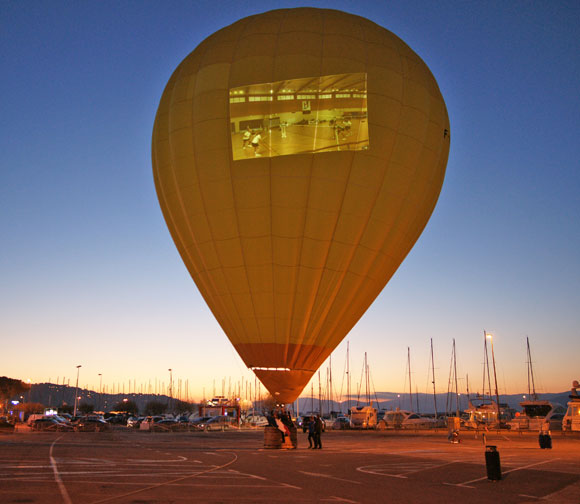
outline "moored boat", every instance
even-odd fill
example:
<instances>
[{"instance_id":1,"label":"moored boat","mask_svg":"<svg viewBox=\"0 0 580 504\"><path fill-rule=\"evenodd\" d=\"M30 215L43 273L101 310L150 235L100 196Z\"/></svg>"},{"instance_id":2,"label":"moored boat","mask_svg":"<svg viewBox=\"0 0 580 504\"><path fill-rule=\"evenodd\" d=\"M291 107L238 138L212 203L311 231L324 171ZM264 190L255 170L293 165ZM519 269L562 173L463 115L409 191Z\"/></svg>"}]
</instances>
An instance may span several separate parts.
<instances>
[{"instance_id":1,"label":"moored boat","mask_svg":"<svg viewBox=\"0 0 580 504\"><path fill-rule=\"evenodd\" d=\"M562 431L573 431L580 432L580 396L577 391L580 386L579 381L574 381L573 384L571 393L569 397L570 399L567 405L568 407L567 411L563 419L562 426Z\"/></svg>"},{"instance_id":2,"label":"moored boat","mask_svg":"<svg viewBox=\"0 0 580 504\"><path fill-rule=\"evenodd\" d=\"M536 392L534 375L529 342L529 338L526 336L527 348L528 386L528 395L529 399L519 403L522 408L522 412L516 414L515 418L508 422L508 427L512 430L524 431L562 430L562 420L566 411L562 405L545 400L540 400Z\"/></svg>"}]
</instances>

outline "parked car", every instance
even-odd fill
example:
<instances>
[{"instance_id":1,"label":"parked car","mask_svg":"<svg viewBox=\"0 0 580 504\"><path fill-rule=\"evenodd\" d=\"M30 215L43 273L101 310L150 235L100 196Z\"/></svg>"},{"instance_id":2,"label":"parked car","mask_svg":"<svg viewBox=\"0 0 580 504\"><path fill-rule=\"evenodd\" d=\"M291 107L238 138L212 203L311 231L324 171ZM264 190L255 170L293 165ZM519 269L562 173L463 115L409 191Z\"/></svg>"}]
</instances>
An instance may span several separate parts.
<instances>
[{"instance_id":1,"label":"parked car","mask_svg":"<svg viewBox=\"0 0 580 504\"><path fill-rule=\"evenodd\" d=\"M109 423L102 419L94 417L80 419L75 425L75 430L79 432L99 432L111 429L111 427Z\"/></svg>"},{"instance_id":2,"label":"parked car","mask_svg":"<svg viewBox=\"0 0 580 504\"><path fill-rule=\"evenodd\" d=\"M52 417L42 417L44 418L35 419L31 424L31 429L41 431L73 431L74 429L71 425L64 423L60 422L56 419Z\"/></svg>"},{"instance_id":3,"label":"parked car","mask_svg":"<svg viewBox=\"0 0 580 504\"><path fill-rule=\"evenodd\" d=\"M10 422L6 417L0 417L0 432L10 432L14 431L15 425L14 427L14 423Z\"/></svg>"},{"instance_id":4,"label":"parked car","mask_svg":"<svg viewBox=\"0 0 580 504\"><path fill-rule=\"evenodd\" d=\"M238 420L230 416L221 415L213 417L206 422L204 430L208 431L217 430L227 430L231 428L238 428Z\"/></svg>"},{"instance_id":5,"label":"parked car","mask_svg":"<svg viewBox=\"0 0 580 504\"><path fill-rule=\"evenodd\" d=\"M150 430L156 432L167 432L179 429L180 423L172 419L165 419L154 422L150 426Z\"/></svg>"},{"instance_id":6,"label":"parked car","mask_svg":"<svg viewBox=\"0 0 580 504\"><path fill-rule=\"evenodd\" d=\"M144 418L145 417L129 417L127 420L127 427L132 428L139 428L140 423L141 423Z\"/></svg>"},{"instance_id":7,"label":"parked car","mask_svg":"<svg viewBox=\"0 0 580 504\"><path fill-rule=\"evenodd\" d=\"M439 421L431 417L425 417L413 412L405 410L398 410L394 411L388 411L379 423L379 429L430 429L435 428L441 425Z\"/></svg>"},{"instance_id":8,"label":"parked car","mask_svg":"<svg viewBox=\"0 0 580 504\"><path fill-rule=\"evenodd\" d=\"M205 430L205 427L208 421L214 417L208 416L203 416L205 417L201 417L197 418L190 422L190 426L196 429L203 430Z\"/></svg>"},{"instance_id":9,"label":"parked car","mask_svg":"<svg viewBox=\"0 0 580 504\"><path fill-rule=\"evenodd\" d=\"M252 426L260 427L268 425L268 421L266 417L262 415L248 415L244 420L245 424Z\"/></svg>"},{"instance_id":10,"label":"parked car","mask_svg":"<svg viewBox=\"0 0 580 504\"><path fill-rule=\"evenodd\" d=\"M351 427L350 419L347 417L337 417L334 421L331 426L333 430L339 430L350 429Z\"/></svg>"}]
</instances>

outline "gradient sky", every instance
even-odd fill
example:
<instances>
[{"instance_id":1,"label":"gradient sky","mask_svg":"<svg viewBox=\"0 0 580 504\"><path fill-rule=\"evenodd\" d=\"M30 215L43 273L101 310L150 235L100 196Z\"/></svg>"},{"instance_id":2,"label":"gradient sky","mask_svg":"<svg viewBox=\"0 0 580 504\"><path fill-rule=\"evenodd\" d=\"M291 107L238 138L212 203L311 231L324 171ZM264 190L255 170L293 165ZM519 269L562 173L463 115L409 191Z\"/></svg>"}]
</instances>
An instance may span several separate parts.
<instances>
[{"instance_id":1,"label":"gradient sky","mask_svg":"<svg viewBox=\"0 0 580 504\"><path fill-rule=\"evenodd\" d=\"M150 156L151 134L155 113L166 82L179 62L211 33L243 17L275 8L309 5L303 2L175 1L24 2L0 0L0 304L0 374L34 382L74 380L80 363L80 385L98 388L100 372L105 385L169 381L168 367L176 380L187 380L194 397L221 391L222 380L253 379L212 316L183 265L166 228L155 193ZM468 373L471 391L481 390L484 329L493 333L500 393L521 393L527 388L525 336L530 338L538 391L561 392L580 376L580 62L580 2L346 1L314 1L311 6L341 9L370 19L401 37L429 66L441 89L451 120L451 150L441 197L426 230L386 288L349 335L353 389L359 379L364 353L368 351L372 380L378 391L403 391L408 345L411 349L414 386L421 392L428 392L429 338L434 338L437 391L446 392L453 337L456 341L461 388ZM334 389L340 392L346 354L346 339L333 354Z\"/></svg>"}]
</instances>

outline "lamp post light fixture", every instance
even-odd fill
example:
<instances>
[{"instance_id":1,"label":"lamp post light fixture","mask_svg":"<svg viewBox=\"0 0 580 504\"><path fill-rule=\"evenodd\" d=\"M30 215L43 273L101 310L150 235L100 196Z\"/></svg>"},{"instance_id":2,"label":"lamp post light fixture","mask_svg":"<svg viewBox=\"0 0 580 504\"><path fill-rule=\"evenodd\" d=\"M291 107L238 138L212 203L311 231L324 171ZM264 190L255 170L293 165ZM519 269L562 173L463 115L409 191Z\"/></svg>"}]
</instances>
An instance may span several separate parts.
<instances>
[{"instance_id":1,"label":"lamp post light fixture","mask_svg":"<svg viewBox=\"0 0 580 504\"><path fill-rule=\"evenodd\" d=\"M78 389L79 373L80 369L82 366L80 365L78 365L76 366L77 370L77 376L76 381L75 398L73 415L74 416L76 417L77 412L78 398Z\"/></svg>"},{"instance_id":2,"label":"lamp post light fixture","mask_svg":"<svg viewBox=\"0 0 580 504\"><path fill-rule=\"evenodd\" d=\"M169 407L171 410L171 406L173 394L173 389L172 372L172 368L169 368L168 370L170 374L169 391Z\"/></svg>"},{"instance_id":3,"label":"lamp post light fixture","mask_svg":"<svg viewBox=\"0 0 580 504\"><path fill-rule=\"evenodd\" d=\"M492 355L492 359L494 374L495 390L497 405L497 417L498 425L501 425L499 395L497 383L496 366L495 361L493 341L493 335L484 331L486 338L490 340L491 346Z\"/></svg>"},{"instance_id":4,"label":"lamp post light fixture","mask_svg":"<svg viewBox=\"0 0 580 504\"><path fill-rule=\"evenodd\" d=\"M102 386L102 373L98 373L99 379L100 377L99 394L99 405L101 410L103 410L103 405Z\"/></svg>"}]
</instances>

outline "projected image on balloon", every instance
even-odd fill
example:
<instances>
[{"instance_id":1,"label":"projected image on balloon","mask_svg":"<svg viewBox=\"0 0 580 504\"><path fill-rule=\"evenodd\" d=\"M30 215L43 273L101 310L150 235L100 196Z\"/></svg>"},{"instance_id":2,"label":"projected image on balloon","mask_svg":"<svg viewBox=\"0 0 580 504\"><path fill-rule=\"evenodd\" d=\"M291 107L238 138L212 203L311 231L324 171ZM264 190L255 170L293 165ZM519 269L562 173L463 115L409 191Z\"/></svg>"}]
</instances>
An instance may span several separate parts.
<instances>
[{"instance_id":1,"label":"projected image on balloon","mask_svg":"<svg viewBox=\"0 0 580 504\"><path fill-rule=\"evenodd\" d=\"M295 154L368 149L369 143L367 112L367 73L350 73L288 80L271 83L255 84L229 89L232 151L234 160L256 157L270 157Z\"/></svg>"}]
</instances>

